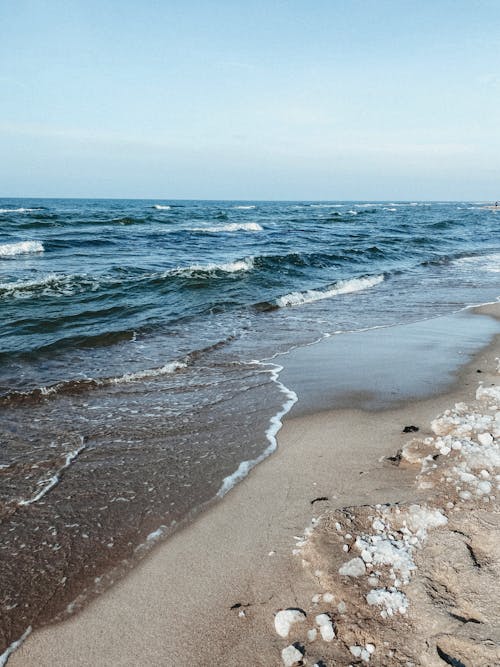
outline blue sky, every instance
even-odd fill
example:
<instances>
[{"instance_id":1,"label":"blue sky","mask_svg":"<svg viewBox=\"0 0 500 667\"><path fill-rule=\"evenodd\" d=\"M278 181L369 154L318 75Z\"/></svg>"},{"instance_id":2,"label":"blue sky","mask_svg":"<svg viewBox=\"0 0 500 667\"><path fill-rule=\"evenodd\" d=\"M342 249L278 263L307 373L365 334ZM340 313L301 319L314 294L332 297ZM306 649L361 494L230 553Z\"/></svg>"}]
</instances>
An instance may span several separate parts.
<instances>
[{"instance_id":1,"label":"blue sky","mask_svg":"<svg viewBox=\"0 0 500 667\"><path fill-rule=\"evenodd\" d=\"M500 3L496 0L365 0L241 1L3 0L0 4L0 196L65 196L260 199L500 199Z\"/></svg>"}]
</instances>

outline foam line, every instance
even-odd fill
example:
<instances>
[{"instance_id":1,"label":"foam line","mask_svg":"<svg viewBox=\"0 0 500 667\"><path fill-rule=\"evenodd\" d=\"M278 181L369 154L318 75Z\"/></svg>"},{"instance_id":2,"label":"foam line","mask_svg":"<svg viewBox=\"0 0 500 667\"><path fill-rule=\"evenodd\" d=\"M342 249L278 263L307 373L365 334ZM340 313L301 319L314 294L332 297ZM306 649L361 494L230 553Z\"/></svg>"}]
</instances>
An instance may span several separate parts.
<instances>
[{"instance_id":1,"label":"foam line","mask_svg":"<svg viewBox=\"0 0 500 667\"><path fill-rule=\"evenodd\" d=\"M4 667L6 664L11 654L18 649L27 637L28 637L32 630L32 626L29 626L20 638L12 643L0 656L0 667Z\"/></svg>"},{"instance_id":2,"label":"foam line","mask_svg":"<svg viewBox=\"0 0 500 667\"><path fill-rule=\"evenodd\" d=\"M271 373L271 380L276 383L280 390L288 399L282 404L282 408L270 420L270 424L266 432L266 436L269 442L269 444L262 454L254 459L241 462L237 470L223 480L222 484L216 495L221 498L240 481L245 478L248 474L257 464L261 462L277 449L277 441L276 436L282 426L282 419L290 410L298 400L297 394L285 386L279 379L279 375L283 369L281 365L254 360L250 363L259 365L264 367L271 366L272 368L265 371Z\"/></svg>"},{"instance_id":3,"label":"foam line","mask_svg":"<svg viewBox=\"0 0 500 667\"><path fill-rule=\"evenodd\" d=\"M66 454L65 462L56 472L52 477L47 480L45 485L42 488L37 495L27 500L22 500L18 502L18 506L26 506L35 503L48 493L53 488L57 485L60 480L60 477L63 471L68 468L71 464L86 447L83 437L81 435L81 446L75 450Z\"/></svg>"}]
</instances>

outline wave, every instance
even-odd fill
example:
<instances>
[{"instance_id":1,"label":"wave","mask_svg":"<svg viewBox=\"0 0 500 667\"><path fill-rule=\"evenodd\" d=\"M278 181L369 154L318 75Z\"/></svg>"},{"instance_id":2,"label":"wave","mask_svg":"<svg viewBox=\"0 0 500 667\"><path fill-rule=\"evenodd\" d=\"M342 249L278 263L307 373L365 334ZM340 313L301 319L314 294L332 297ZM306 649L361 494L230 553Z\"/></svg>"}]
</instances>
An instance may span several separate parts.
<instances>
[{"instance_id":1,"label":"wave","mask_svg":"<svg viewBox=\"0 0 500 667\"><path fill-rule=\"evenodd\" d=\"M384 281L384 275L356 278L337 282L335 285L325 290L309 290L302 292L293 292L277 299L275 305L280 308L301 305L333 297L338 295L351 293L361 291L375 286Z\"/></svg>"},{"instance_id":2,"label":"wave","mask_svg":"<svg viewBox=\"0 0 500 667\"><path fill-rule=\"evenodd\" d=\"M171 375L180 370L187 368L190 361L189 355L183 360L174 360L160 367L144 369L139 371L124 374L118 377L90 378L65 380L52 385L39 387L25 391L12 391L0 397L0 405L15 403L36 403L53 396L64 394L79 394L90 390L127 384L134 382L151 380L166 375Z\"/></svg>"},{"instance_id":3,"label":"wave","mask_svg":"<svg viewBox=\"0 0 500 667\"><path fill-rule=\"evenodd\" d=\"M21 242L0 244L0 257L8 257L23 254L44 252L44 247L42 243L38 241L23 241Z\"/></svg>"},{"instance_id":4,"label":"wave","mask_svg":"<svg viewBox=\"0 0 500 667\"><path fill-rule=\"evenodd\" d=\"M252 270L254 266L254 259L250 257L245 259L221 264L214 263L203 265L197 265L197 264L186 267L179 267L174 269L170 269L159 276L164 277L175 275L182 276L197 276L201 274L213 275L220 272L223 273L229 273L244 272Z\"/></svg>"},{"instance_id":5,"label":"wave","mask_svg":"<svg viewBox=\"0 0 500 667\"><path fill-rule=\"evenodd\" d=\"M168 205L164 205L156 204L151 207L157 210L170 210L172 206Z\"/></svg>"},{"instance_id":6,"label":"wave","mask_svg":"<svg viewBox=\"0 0 500 667\"><path fill-rule=\"evenodd\" d=\"M51 273L37 279L4 283L0 283L0 297L29 298L35 294L41 293L43 295L72 295L79 291L83 291L86 289L96 290L100 284L97 280L85 275L69 274L71 275Z\"/></svg>"},{"instance_id":7,"label":"wave","mask_svg":"<svg viewBox=\"0 0 500 667\"><path fill-rule=\"evenodd\" d=\"M71 296L75 294L90 291L95 291L104 286L110 287L133 283L139 284L154 281L162 280L173 277L209 278L222 274L228 274L251 271L254 267L254 260L251 256L244 259L226 263L195 264L184 267L170 268L163 272L148 273L117 278L109 275L105 276L91 276L87 274L64 274L50 273L37 279L0 283L0 298L30 298L36 295L47 296Z\"/></svg>"},{"instance_id":8,"label":"wave","mask_svg":"<svg viewBox=\"0 0 500 667\"><path fill-rule=\"evenodd\" d=\"M257 207L254 205L238 205L233 207L234 209L245 210L254 209Z\"/></svg>"},{"instance_id":9,"label":"wave","mask_svg":"<svg viewBox=\"0 0 500 667\"><path fill-rule=\"evenodd\" d=\"M312 208L341 208L346 206L346 204L331 204L323 203L321 204L310 204L311 209Z\"/></svg>"},{"instance_id":10,"label":"wave","mask_svg":"<svg viewBox=\"0 0 500 667\"><path fill-rule=\"evenodd\" d=\"M500 273L500 253L490 253L492 254L482 255L466 256L453 260L453 264L474 270L478 268L489 272Z\"/></svg>"},{"instance_id":11,"label":"wave","mask_svg":"<svg viewBox=\"0 0 500 667\"><path fill-rule=\"evenodd\" d=\"M248 223L231 223L224 225L213 227L204 227L190 228L189 231L211 233L218 233L242 231L249 231L253 232L264 231L261 225L254 222Z\"/></svg>"},{"instance_id":12,"label":"wave","mask_svg":"<svg viewBox=\"0 0 500 667\"><path fill-rule=\"evenodd\" d=\"M36 208L29 208L22 207L13 209L0 208L0 214L5 213L26 213L44 210L44 209L40 207Z\"/></svg>"},{"instance_id":13,"label":"wave","mask_svg":"<svg viewBox=\"0 0 500 667\"><path fill-rule=\"evenodd\" d=\"M178 370L186 368L188 364L186 361L174 361L168 363L161 367L152 369L147 369L131 373L127 373L121 376L114 378L109 378L99 383L106 384L114 385L133 382L157 377L174 373Z\"/></svg>"}]
</instances>

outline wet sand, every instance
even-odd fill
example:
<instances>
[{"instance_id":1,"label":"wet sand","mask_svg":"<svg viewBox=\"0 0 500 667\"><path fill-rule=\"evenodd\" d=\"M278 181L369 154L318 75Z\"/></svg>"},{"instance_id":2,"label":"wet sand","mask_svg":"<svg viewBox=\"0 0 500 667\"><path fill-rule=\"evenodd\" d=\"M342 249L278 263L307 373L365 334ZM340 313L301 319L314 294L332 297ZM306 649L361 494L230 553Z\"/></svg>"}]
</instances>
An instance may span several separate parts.
<instances>
[{"instance_id":1,"label":"wet sand","mask_svg":"<svg viewBox=\"0 0 500 667\"><path fill-rule=\"evenodd\" d=\"M294 536L300 536L313 515L318 516L323 510L383 502L407 502L415 500L414 471L395 466L387 461L409 438L401 431L406 424L419 425L424 436L432 418L455 402L466 399L478 384L478 370L490 369L500 352L499 336L458 373L454 387L446 393L417 401L411 399L386 410L370 411L355 409L325 410L294 417L292 412L278 436L279 450L220 502L160 546L127 577L67 622L37 630L9 660L9 666L89 665L280 665L283 642L273 631L273 614L282 607L297 606L317 592L313 579L305 577L300 559L293 556ZM489 306L483 312L498 314L498 306Z\"/></svg>"}]
</instances>

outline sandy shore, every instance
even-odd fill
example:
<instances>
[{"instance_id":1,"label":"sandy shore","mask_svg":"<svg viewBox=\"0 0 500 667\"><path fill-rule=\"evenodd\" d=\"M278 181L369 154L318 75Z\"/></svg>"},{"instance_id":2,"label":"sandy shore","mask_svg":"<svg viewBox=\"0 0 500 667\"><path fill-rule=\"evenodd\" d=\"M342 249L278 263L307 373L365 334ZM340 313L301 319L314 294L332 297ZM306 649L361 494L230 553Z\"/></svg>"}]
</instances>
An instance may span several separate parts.
<instances>
[{"instance_id":1,"label":"sandy shore","mask_svg":"<svg viewBox=\"0 0 500 667\"><path fill-rule=\"evenodd\" d=\"M422 435L428 434L431 420L458 401L468 400L475 391L479 377L489 378L500 352L499 337L459 372L455 388L445 394L418 401L410 400L395 408L377 412L343 409L287 418L279 436L279 450L217 504L158 548L126 578L67 622L37 630L9 660L9 667L62 665L69 666L110 665L204 665L280 665L284 641L275 633L273 621L277 609L305 606L318 591L318 582L305 572L300 558L293 555L294 537L302 535L305 527L323 511L377 503L406 503L418 501L422 495L415 484L415 469L395 465L388 461L410 438L401 432L405 425L419 425ZM499 315L498 306L483 308L483 312Z\"/></svg>"}]
</instances>

